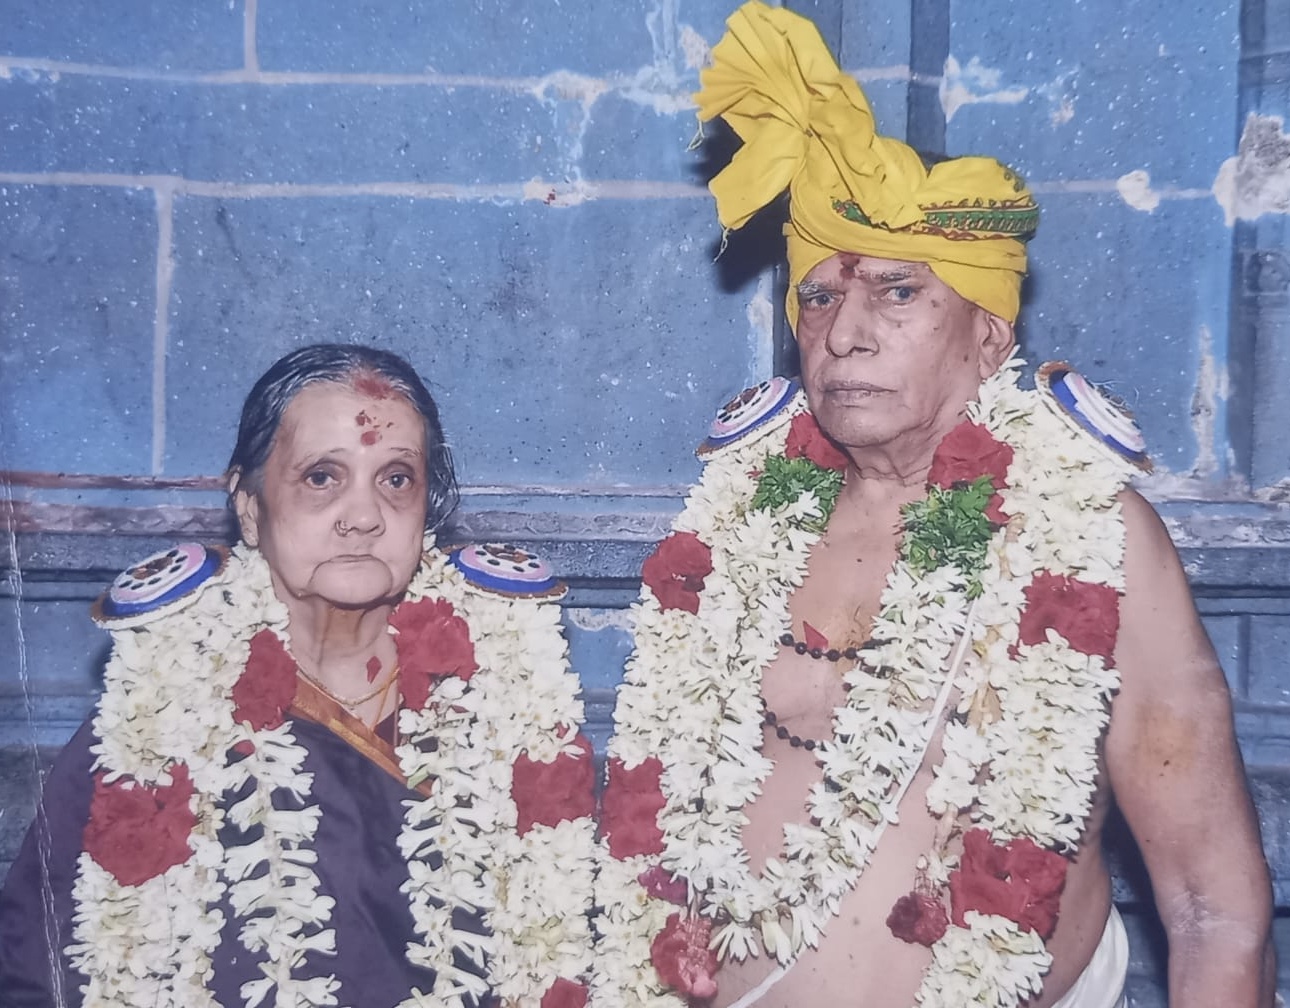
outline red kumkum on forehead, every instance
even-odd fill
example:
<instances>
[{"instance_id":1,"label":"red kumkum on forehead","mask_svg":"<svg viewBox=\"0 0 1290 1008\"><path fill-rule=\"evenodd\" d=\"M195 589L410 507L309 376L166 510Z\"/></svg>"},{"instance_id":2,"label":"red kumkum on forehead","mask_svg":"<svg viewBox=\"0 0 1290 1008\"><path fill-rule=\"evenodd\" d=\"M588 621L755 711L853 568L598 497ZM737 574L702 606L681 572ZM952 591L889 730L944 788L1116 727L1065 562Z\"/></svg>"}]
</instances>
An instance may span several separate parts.
<instances>
[{"instance_id":1,"label":"red kumkum on forehead","mask_svg":"<svg viewBox=\"0 0 1290 1008\"><path fill-rule=\"evenodd\" d=\"M362 433L360 437L361 443L366 446L370 446L378 443L381 439L381 435L379 431L373 430L367 430Z\"/></svg>"},{"instance_id":2,"label":"red kumkum on forehead","mask_svg":"<svg viewBox=\"0 0 1290 1008\"><path fill-rule=\"evenodd\" d=\"M352 385L356 393L375 399L380 400L389 398L395 394L395 388L387 379L379 375L371 373L364 373L354 377Z\"/></svg>"}]
</instances>

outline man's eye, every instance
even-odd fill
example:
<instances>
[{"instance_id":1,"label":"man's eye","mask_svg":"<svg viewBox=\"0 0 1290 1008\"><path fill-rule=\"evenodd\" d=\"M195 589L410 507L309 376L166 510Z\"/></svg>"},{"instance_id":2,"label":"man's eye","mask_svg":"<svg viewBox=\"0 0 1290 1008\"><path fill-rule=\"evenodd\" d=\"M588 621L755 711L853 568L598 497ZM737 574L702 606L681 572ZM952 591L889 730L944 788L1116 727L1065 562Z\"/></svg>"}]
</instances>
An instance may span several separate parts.
<instances>
[{"instance_id":1,"label":"man's eye","mask_svg":"<svg viewBox=\"0 0 1290 1008\"><path fill-rule=\"evenodd\" d=\"M835 301L835 296L833 292L824 291L799 294L799 302L802 307L812 309L820 309L829 307Z\"/></svg>"},{"instance_id":2,"label":"man's eye","mask_svg":"<svg viewBox=\"0 0 1290 1008\"><path fill-rule=\"evenodd\" d=\"M906 303L913 300L917 292L917 288L910 286L896 286L887 289L885 293L886 299L895 303Z\"/></svg>"}]
</instances>

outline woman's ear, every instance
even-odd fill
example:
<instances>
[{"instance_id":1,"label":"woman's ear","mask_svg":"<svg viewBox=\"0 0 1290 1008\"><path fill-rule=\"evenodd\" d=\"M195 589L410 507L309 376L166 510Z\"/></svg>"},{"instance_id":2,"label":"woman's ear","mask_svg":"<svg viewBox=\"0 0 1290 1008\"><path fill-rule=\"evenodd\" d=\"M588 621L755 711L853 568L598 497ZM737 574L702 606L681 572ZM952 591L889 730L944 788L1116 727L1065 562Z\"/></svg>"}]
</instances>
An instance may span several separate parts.
<instances>
[{"instance_id":1,"label":"woman's ear","mask_svg":"<svg viewBox=\"0 0 1290 1008\"><path fill-rule=\"evenodd\" d=\"M240 470L234 470L228 476L228 493L238 520L241 539L249 546L254 547L258 546L258 497L248 490L241 488L242 474Z\"/></svg>"},{"instance_id":2,"label":"woman's ear","mask_svg":"<svg viewBox=\"0 0 1290 1008\"><path fill-rule=\"evenodd\" d=\"M980 378L984 380L994 374L1013 352L1016 344L1014 328L1013 324L1000 317L981 309L985 328L980 340Z\"/></svg>"}]
</instances>

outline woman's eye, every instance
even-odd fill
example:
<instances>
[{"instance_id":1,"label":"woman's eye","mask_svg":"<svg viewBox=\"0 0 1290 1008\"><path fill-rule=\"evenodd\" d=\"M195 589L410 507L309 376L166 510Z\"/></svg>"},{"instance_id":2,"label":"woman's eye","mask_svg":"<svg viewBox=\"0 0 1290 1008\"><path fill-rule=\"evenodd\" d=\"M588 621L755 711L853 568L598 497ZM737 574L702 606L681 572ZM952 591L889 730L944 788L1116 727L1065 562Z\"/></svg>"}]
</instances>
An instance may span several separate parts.
<instances>
[{"instance_id":1,"label":"woman's eye","mask_svg":"<svg viewBox=\"0 0 1290 1008\"><path fill-rule=\"evenodd\" d=\"M333 478L331 474L324 470L314 470L307 473L305 477L305 481L309 486L320 489L326 487L332 482Z\"/></svg>"},{"instance_id":2,"label":"woman's eye","mask_svg":"<svg viewBox=\"0 0 1290 1008\"><path fill-rule=\"evenodd\" d=\"M912 300L917 292L915 287L910 286L898 286L887 289L886 294L887 300L897 303L906 303Z\"/></svg>"},{"instance_id":3,"label":"woman's eye","mask_svg":"<svg viewBox=\"0 0 1290 1008\"><path fill-rule=\"evenodd\" d=\"M389 483L394 490L401 490L410 487L414 481L412 475L407 473L393 473L388 478Z\"/></svg>"}]
</instances>

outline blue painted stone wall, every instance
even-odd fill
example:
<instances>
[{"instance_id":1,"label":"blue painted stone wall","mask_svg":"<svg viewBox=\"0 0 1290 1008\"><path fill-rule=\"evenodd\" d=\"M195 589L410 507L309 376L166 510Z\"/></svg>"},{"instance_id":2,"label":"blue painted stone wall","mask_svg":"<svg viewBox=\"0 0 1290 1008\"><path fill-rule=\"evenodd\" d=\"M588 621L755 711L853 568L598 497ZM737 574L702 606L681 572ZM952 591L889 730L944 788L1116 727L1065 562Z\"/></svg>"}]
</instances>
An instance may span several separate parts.
<instances>
[{"instance_id":1,"label":"blue painted stone wall","mask_svg":"<svg viewBox=\"0 0 1290 1008\"><path fill-rule=\"evenodd\" d=\"M437 394L466 489L455 538L510 537L539 547L573 585L564 615L601 742L628 645L624 626L640 561L665 528L697 466L690 451L723 396L792 364L782 322L776 222L759 221L717 260L720 237L703 182L723 162L719 131L696 153L689 92L734 0L498 0L427 4L404 0L239 0L218 4L106 5L80 0L0 0L0 504L6 524L0 593L0 677L0 872L27 818L39 771L93 702L107 641L85 618L86 603L125 563L173 539L226 535L219 482L242 397L262 368L291 347L321 340L365 340L408 355ZM1290 405L1290 6L1281 0L1079 2L1024 12L995 0L798 0L868 91L881 127L927 150L998 155L1026 175L1044 206L1020 334L1031 361L1065 356L1136 408L1159 465L1143 486L1173 530L1236 696L1238 723L1283 907L1290 904L1290 679L1282 660L1290 643L1290 442L1284 428ZM1135 1005L1162 1004L1146 911L1136 915ZM1129 910L1150 902L1126 856L1118 892Z\"/></svg>"}]
</instances>

